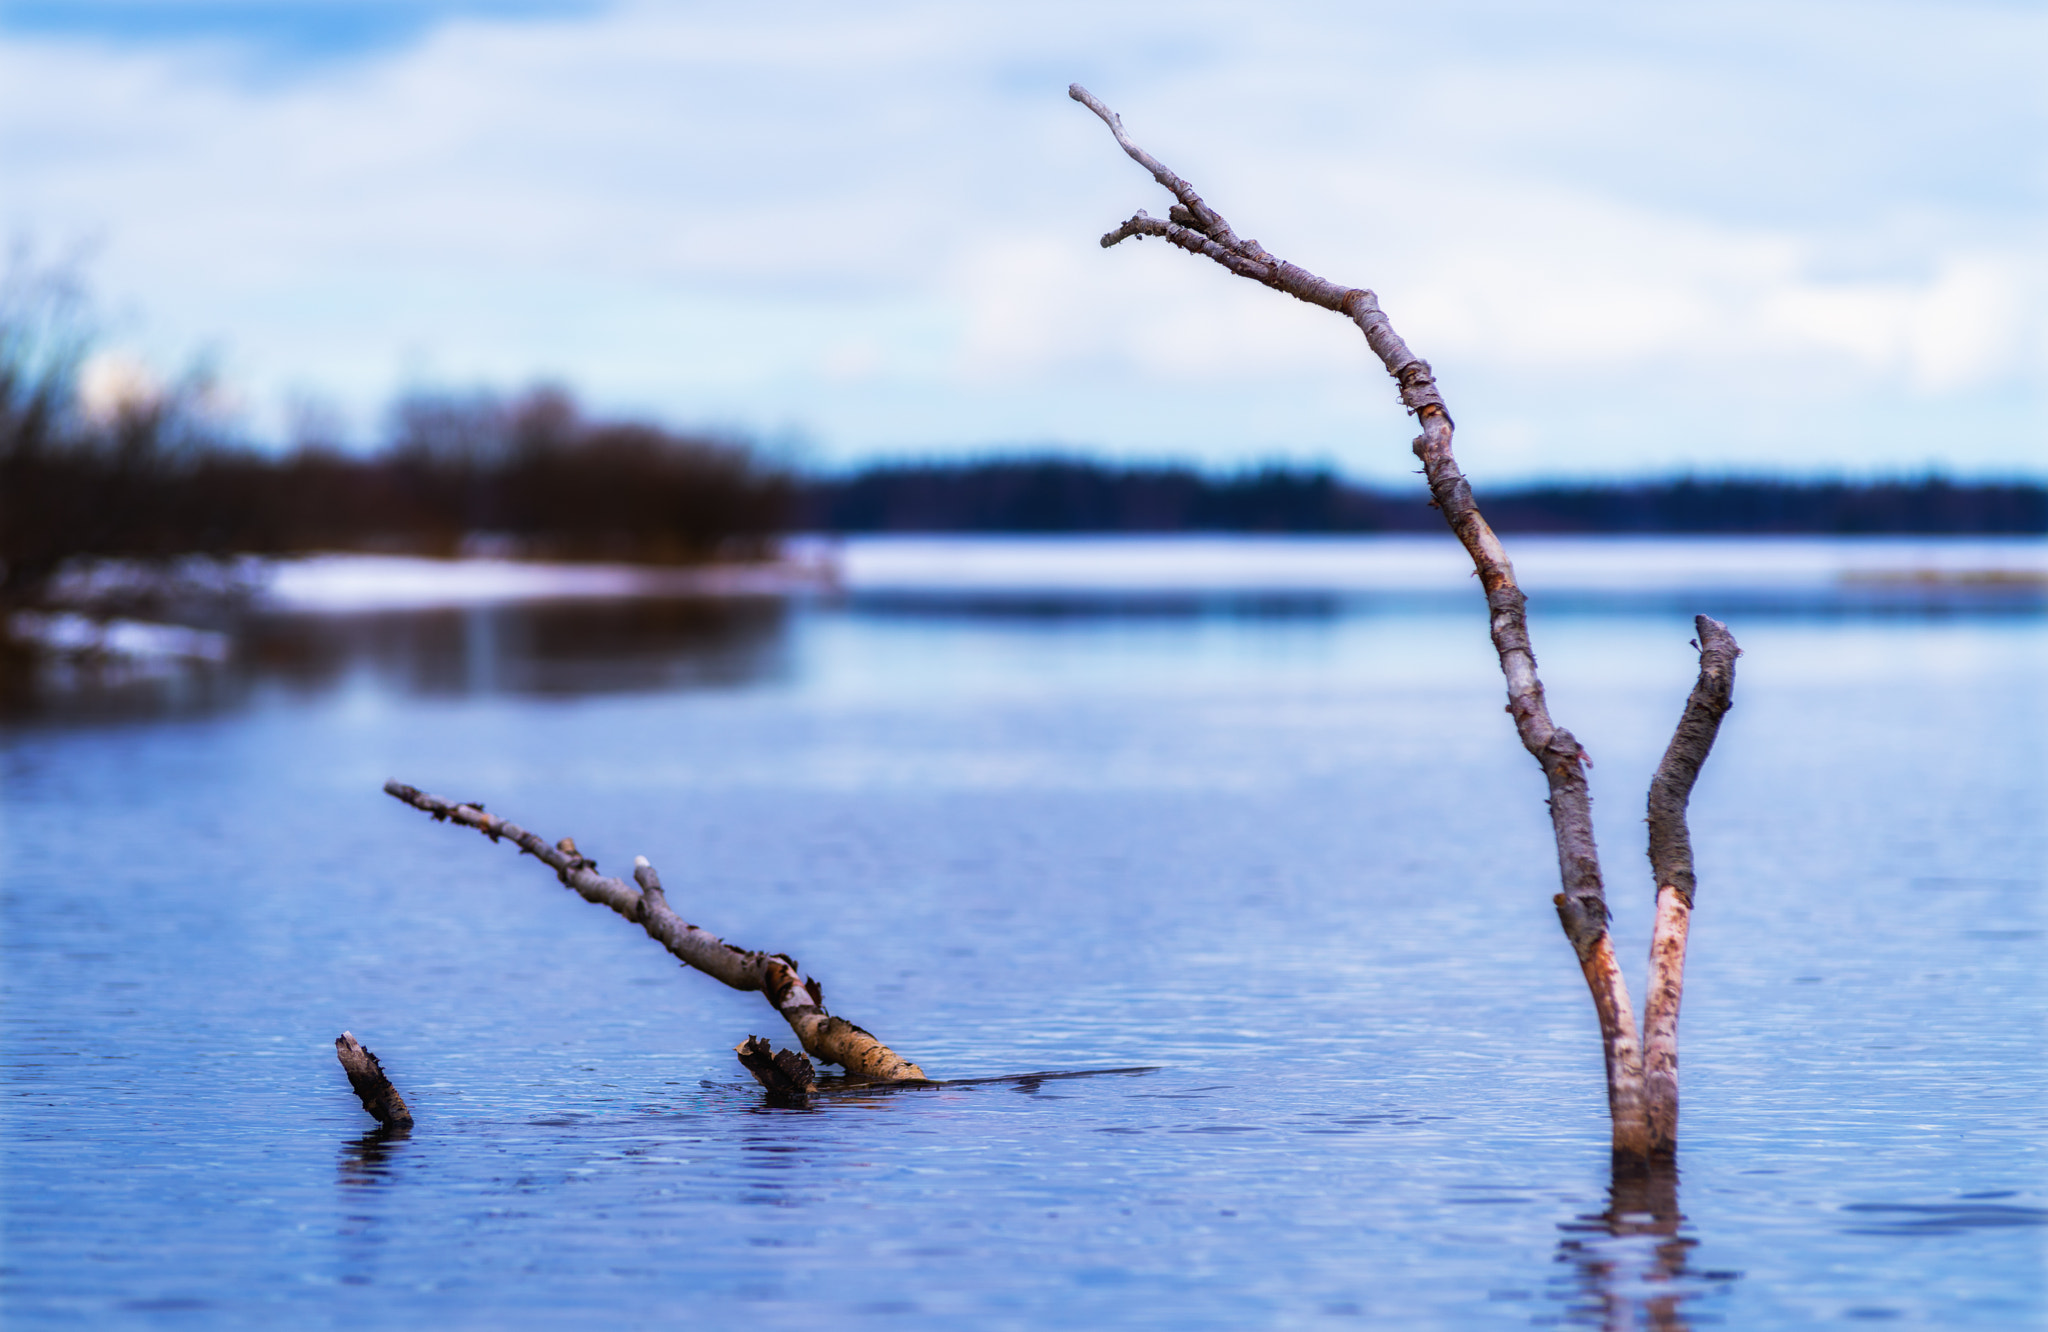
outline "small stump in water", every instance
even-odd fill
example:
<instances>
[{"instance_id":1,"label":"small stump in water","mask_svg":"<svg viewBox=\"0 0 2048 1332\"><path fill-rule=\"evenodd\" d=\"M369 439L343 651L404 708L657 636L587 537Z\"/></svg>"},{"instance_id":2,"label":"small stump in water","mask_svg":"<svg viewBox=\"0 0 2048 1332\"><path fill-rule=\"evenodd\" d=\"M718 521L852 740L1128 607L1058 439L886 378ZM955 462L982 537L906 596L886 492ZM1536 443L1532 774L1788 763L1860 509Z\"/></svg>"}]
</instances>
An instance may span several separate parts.
<instances>
[{"instance_id":1,"label":"small stump in water","mask_svg":"<svg viewBox=\"0 0 2048 1332\"><path fill-rule=\"evenodd\" d=\"M786 1049L774 1052L768 1040L757 1036L750 1036L734 1049L741 1063L765 1089L772 1104L801 1106L806 1104L816 1085L814 1070L808 1058L801 1052Z\"/></svg>"},{"instance_id":2,"label":"small stump in water","mask_svg":"<svg viewBox=\"0 0 2048 1332\"><path fill-rule=\"evenodd\" d=\"M414 1121L403 1098L384 1073L375 1055L363 1046L347 1031L335 1040L337 1056L365 1110L387 1128L410 1128Z\"/></svg>"}]
</instances>

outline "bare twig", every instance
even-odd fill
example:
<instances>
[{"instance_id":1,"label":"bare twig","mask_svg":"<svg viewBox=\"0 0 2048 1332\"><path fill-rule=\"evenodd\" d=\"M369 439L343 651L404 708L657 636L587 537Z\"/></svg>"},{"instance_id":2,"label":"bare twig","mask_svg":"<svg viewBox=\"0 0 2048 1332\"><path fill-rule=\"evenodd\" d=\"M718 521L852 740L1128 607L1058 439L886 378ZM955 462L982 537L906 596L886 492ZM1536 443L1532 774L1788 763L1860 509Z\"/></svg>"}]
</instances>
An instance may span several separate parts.
<instances>
[{"instance_id":1,"label":"bare twig","mask_svg":"<svg viewBox=\"0 0 2048 1332\"><path fill-rule=\"evenodd\" d=\"M335 1040L337 1056L364 1108L382 1125L389 1128L410 1128L414 1122L406 1102L383 1071L375 1055L363 1046L347 1031Z\"/></svg>"},{"instance_id":2,"label":"bare twig","mask_svg":"<svg viewBox=\"0 0 2048 1332\"><path fill-rule=\"evenodd\" d=\"M1452 452L1454 425L1427 362L1414 355L1392 327L1371 291L1336 284L1270 254L1254 240L1240 239L1192 187L1131 141L1115 113L1076 83L1068 93L1106 122L1124 150L1178 200L1165 222L1140 212L1101 238L1105 249L1133 237L1156 236L1266 286L1350 318L1398 386L1401 400L1422 428L1412 447L1421 461L1434 502L1469 555L1487 596L1492 636L1507 687L1507 705L1522 743L1545 773L1563 891L1553 898L1561 924L1581 964L1601 1027L1615 1151L1634 1156L1649 1155L1654 1146L1644 1093L1643 1052L1626 986L1612 948L1585 767L1589 759L1575 738L1549 715L1527 628L1524 597L1501 542L1484 519Z\"/></svg>"},{"instance_id":3,"label":"bare twig","mask_svg":"<svg viewBox=\"0 0 2048 1332\"><path fill-rule=\"evenodd\" d=\"M761 991L790 1025L805 1050L822 1062L839 1065L851 1076L877 1082L924 1081L924 1073L857 1025L826 1013L821 984L803 975L794 958L739 949L681 919L670 909L656 872L644 857L636 859L636 886L596 873L596 863L580 854L569 837L552 846L538 835L484 811L481 805L453 803L394 780L384 784L386 793L434 816L478 829L495 842L503 838L550 866L564 885L636 923L684 963L736 989Z\"/></svg>"}]
</instances>

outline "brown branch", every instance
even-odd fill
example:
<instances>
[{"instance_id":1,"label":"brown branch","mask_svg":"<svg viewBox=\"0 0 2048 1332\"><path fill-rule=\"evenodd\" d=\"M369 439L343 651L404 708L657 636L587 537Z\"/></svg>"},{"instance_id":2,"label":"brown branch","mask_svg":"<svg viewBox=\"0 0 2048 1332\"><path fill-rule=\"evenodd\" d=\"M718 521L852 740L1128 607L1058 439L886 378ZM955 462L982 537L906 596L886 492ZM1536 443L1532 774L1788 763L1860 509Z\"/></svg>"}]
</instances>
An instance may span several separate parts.
<instances>
[{"instance_id":1,"label":"brown branch","mask_svg":"<svg viewBox=\"0 0 2048 1332\"><path fill-rule=\"evenodd\" d=\"M1724 624L1703 616L1697 616L1700 673L1674 735L1650 785L1648 798L1649 854L1658 896L1644 1024L1644 1081L1652 1152L1663 1154L1675 1150L1679 1101L1677 1034L1689 924L1695 884L1686 812L1692 787L1714 743L1722 717L1732 705L1735 662L1741 651Z\"/></svg>"},{"instance_id":2,"label":"brown branch","mask_svg":"<svg viewBox=\"0 0 2048 1332\"><path fill-rule=\"evenodd\" d=\"M387 1128L410 1128L414 1122L406 1102L383 1071L375 1055L363 1046L347 1031L335 1040L337 1056L365 1110Z\"/></svg>"},{"instance_id":3,"label":"brown branch","mask_svg":"<svg viewBox=\"0 0 2048 1332\"><path fill-rule=\"evenodd\" d=\"M815 1074L809 1061L800 1053L788 1050L774 1051L766 1038L750 1036L734 1049L740 1062L756 1079L766 1091L771 1102L799 1106L806 1104L816 1085Z\"/></svg>"},{"instance_id":4,"label":"brown branch","mask_svg":"<svg viewBox=\"0 0 2048 1332\"><path fill-rule=\"evenodd\" d=\"M1372 291L1336 284L1268 254L1256 241L1238 240L1186 183L1130 141L1115 113L1077 84L1069 94L1104 120L1123 148L1177 198L1188 216L1164 223L1140 213L1102 238L1106 247L1131 237L1156 236L1308 303L1342 313L1352 320L1398 386L1403 404L1418 417L1422 433L1413 443L1436 504L1475 565L1487 598L1493 640L1507 686L1508 707L1521 741L1545 772L1563 890L1554 900L1561 924L1580 961L1601 1026L1615 1151L1645 1156L1652 1146L1643 1098L1642 1049L1624 979L1614 957L1584 768L1585 754L1574 737L1550 718L1527 629L1524 599L1506 552L1481 514L1452 453L1454 426L1427 363L1414 355L1392 327Z\"/></svg>"},{"instance_id":5,"label":"brown branch","mask_svg":"<svg viewBox=\"0 0 2048 1332\"><path fill-rule=\"evenodd\" d=\"M596 873L596 863L581 855L569 837L552 846L538 835L486 812L481 805L452 803L394 780L384 784L386 793L434 816L478 829L494 841L506 839L551 867L564 885L636 923L684 963L735 989L761 991L789 1024L805 1050L822 1062L839 1065L851 1076L877 1082L924 1081L924 1072L853 1023L827 1013L822 1000L822 985L802 973L796 961L784 954L768 954L740 949L681 919L670 909L656 872L644 857L636 859L636 886Z\"/></svg>"}]
</instances>

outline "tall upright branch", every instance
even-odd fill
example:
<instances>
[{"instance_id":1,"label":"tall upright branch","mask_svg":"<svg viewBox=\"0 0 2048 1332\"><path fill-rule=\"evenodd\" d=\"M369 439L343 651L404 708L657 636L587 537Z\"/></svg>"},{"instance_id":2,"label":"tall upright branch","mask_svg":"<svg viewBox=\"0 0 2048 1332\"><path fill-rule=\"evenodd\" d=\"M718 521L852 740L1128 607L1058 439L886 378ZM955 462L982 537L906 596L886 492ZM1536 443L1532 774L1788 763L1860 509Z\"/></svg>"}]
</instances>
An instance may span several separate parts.
<instances>
[{"instance_id":1,"label":"tall upright branch","mask_svg":"<svg viewBox=\"0 0 2048 1332\"><path fill-rule=\"evenodd\" d=\"M739 990L760 991L789 1024L806 1051L823 1062L839 1065L849 1074L872 1082L925 1082L920 1066L902 1058L859 1026L826 1012L820 982L804 976L793 957L740 949L683 920L669 906L656 871L644 857L636 859L635 885L596 873L596 862L581 855L568 837L551 846L542 837L473 805L450 802L394 780L384 784L386 793L435 817L475 828L496 842L503 838L552 868L561 882L589 901L606 906L638 925L685 964Z\"/></svg>"},{"instance_id":2,"label":"tall upright branch","mask_svg":"<svg viewBox=\"0 0 2048 1332\"><path fill-rule=\"evenodd\" d=\"M1560 922L1577 955L1595 1006L1602 1035L1614 1149L1630 1156L1648 1155L1654 1148L1644 1087L1643 1049L1624 979L1613 952L1585 770L1587 755L1574 737L1550 718L1527 628L1524 598L1505 550L1482 515L1452 453L1454 425L1428 366L1396 333L1372 291L1334 283L1268 253L1256 240L1239 238L1224 218L1187 183L1131 140L1116 113L1076 83L1068 93L1103 120L1125 152L1176 198L1164 220L1140 211L1100 239L1105 249L1134 237L1158 237L1244 277L1351 319L1399 388L1400 399L1422 429L1412 448L1421 461L1433 499L1473 562L1489 606L1492 638L1507 686L1507 705L1522 743L1544 770L1563 890L1554 899Z\"/></svg>"},{"instance_id":3,"label":"tall upright branch","mask_svg":"<svg viewBox=\"0 0 2048 1332\"><path fill-rule=\"evenodd\" d=\"M1721 720L1731 706L1736 661L1741 651L1723 623L1697 615L1700 674L1671 742L1653 778L1648 793L1649 856L1658 898L1644 1020L1646 1110L1653 1153L1668 1153L1675 1149L1679 1100L1678 1087L1677 1028L1695 880L1686 814L1691 790L1716 737Z\"/></svg>"}]
</instances>

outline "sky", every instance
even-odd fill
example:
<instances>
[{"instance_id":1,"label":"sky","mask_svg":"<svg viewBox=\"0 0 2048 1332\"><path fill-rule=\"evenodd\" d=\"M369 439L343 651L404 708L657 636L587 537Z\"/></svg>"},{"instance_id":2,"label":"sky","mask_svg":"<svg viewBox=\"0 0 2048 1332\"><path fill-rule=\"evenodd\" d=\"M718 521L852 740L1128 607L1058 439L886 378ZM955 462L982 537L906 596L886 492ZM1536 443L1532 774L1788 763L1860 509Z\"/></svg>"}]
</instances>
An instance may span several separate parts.
<instances>
[{"instance_id":1,"label":"sky","mask_svg":"<svg viewBox=\"0 0 2048 1332\"><path fill-rule=\"evenodd\" d=\"M242 430L272 443L307 433L374 442L396 394L566 384L596 410L751 436L816 466L1040 448L1225 468L1283 459L1388 482L1414 469L1394 388L1351 325L1153 241L1100 250L1097 238L1140 207L1162 215L1169 200L1064 90L1079 80L1246 235L1330 280L1372 288L1407 342L1435 367L1475 478L1626 477L1680 473L2048 475L2048 5L2017 3L1300 2L720 4L569 0L0 0L0 224L37 263L77 256L98 301L100 382L209 364Z\"/></svg>"}]
</instances>

